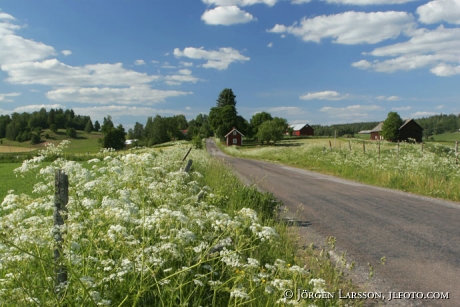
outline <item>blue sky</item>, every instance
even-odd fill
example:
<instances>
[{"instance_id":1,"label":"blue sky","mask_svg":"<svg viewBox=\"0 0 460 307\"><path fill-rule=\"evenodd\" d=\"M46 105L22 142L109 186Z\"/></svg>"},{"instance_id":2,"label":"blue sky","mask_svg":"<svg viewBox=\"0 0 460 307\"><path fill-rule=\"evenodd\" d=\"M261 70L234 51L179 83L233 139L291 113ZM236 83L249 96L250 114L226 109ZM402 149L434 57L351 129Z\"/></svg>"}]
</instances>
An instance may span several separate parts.
<instances>
[{"instance_id":1,"label":"blue sky","mask_svg":"<svg viewBox=\"0 0 460 307\"><path fill-rule=\"evenodd\" d=\"M396 111L404 118L417 118L443 113L460 114L460 0L414 1L398 0L82 0L1 0L0 5L0 114L37 111L42 107L72 109L78 114L90 115L93 121L111 115L115 123L130 128L136 121L145 124L147 116L184 114L189 121L201 113L207 114L224 88L232 88L237 98L237 112L248 120L256 113L263 111L288 119L289 123L329 124L384 120L388 112Z\"/></svg>"}]
</instances>

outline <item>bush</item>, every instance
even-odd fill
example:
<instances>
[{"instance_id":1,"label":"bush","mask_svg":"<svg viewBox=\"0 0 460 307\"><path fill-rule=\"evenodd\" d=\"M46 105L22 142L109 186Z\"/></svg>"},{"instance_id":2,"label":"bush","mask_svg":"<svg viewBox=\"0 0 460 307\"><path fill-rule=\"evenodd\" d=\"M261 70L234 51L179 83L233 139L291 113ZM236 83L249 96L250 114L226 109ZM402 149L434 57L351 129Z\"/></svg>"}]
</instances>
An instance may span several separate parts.
<instances>
[{"instance_id":1,"label":"bush","mask_svg":"<svg viewBox=\"0 0 460 307\"><path fill-rule=\"evenodd\" d=\"M36 144L40 143L41 139L39 134L35 133L32 133L31 140L31 144L35 145Z\"/></svg>"},{"instance_id":2,"label":"bush","mask_svg":"<svg viewBox=\"0 0 460 307\"><path fill-rule=\"evenodd\" d=\"M73 128L67 128L66 132L67 136L68 136L72 138L77 138L77 133L75 129Z\"/></svg>"}]
</instances>

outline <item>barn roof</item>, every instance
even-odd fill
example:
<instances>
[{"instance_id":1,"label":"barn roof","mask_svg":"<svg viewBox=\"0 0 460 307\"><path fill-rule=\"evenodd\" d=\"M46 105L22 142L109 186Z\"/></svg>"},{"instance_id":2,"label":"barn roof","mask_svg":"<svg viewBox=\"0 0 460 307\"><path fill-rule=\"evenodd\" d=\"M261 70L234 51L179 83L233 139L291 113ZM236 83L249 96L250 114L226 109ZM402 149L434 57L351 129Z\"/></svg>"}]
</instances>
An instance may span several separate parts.
<instances>
[{"instance_id":1,"label":"barn roof","mask_svg":"<svg viewBox=\"0 0 460 307\"><path fill-rule=\"evenodd\" d=\"M235 128L233 128L230 132L225 135L224 137L226 137L232 133L233 131L237 131L241 136L245 136Z\"/></svg>"},{"instance_id":2,"label":"barn roof","mask_svg":"<svg viewBox=\"0 0 460 307\"><path fill-rule=\"evenodd\" d=\"M380 123L369 132L379 132L381 131L383 126L383 122Z\"/></svg>"},{"instance_id":3,"label":"barn roof","mask_svg":"<svg viewBox=\"0 0 460 307\"><path fill-rule=\"evenodd\" d=\"M416 124L423 130L423 129L419 124L415 122L415 120L411 118L412 119L408 119L404 120L403 124L401 126L398 130L400 130L410 122L412 121Z\"/></svg>"},{"instance_id":4,"label":"barn roof","mask_svg":"<svg viewBox=\"0 0 460 307\"><path fill-rule=\"evenodd\" d=\"M306 126L310 126L307 124L298 124L294 125L290 125L289 127L293 129L295 131L296 131L300 130Z\"/></svg>"},{"instance_id":5,"label":"barn roof","mask_svg":"<svg viewBox=\"0 0 460 307\"><path fill-rule=\"evenodd\" d=\"M418 125L422 130L423 128L421 126L416 123L414 119L410 118L404 120L402 125L397 129L400 130L410 122L412 121ZM373 132L379 132L381 131L383 126L383 122L381 122L375 127L370 131Z\"/></svg>"}]
</instances>

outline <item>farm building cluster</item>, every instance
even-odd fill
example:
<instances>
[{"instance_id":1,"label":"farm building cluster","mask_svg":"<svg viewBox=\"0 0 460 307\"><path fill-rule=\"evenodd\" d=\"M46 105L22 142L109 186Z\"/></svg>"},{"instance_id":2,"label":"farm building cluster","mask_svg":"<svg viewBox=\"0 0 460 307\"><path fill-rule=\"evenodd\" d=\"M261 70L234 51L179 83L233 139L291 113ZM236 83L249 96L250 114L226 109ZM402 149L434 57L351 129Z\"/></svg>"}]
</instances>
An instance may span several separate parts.
<instances>
[{"instance_id":1,"label":"farm building cluster","mask_svg":"<svg viewBox=\"0 0 460 307\"><path fill-rule=\"evenodd\" d=\"M414 140L417 142L422 142L423 132L423 128L413 119L405 119L402 125L398 128L399 136L397 141L405 141ZM360 131L359 134L370 134L370 140L384 140L383 136L380 135L383 127L383 122L381 122L371 130Z\"/></svg>"}]
</instances>

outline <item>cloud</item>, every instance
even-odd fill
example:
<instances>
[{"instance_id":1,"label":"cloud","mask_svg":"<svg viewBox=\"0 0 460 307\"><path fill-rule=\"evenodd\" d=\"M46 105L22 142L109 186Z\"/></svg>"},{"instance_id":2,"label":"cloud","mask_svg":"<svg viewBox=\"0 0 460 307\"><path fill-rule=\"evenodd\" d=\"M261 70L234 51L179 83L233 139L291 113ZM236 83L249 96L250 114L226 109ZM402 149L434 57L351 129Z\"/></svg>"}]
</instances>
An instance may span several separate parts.
<instances>
[{"instance_id":1,"label":"cloud","mask_svg":"<svg viewBox=\"0 0 460 307\"><path fill-rule=\"evenodd\" d=\"M61 52L64 56L68 56L72 54L72 51L68 50L62 50Z\"/></svg>"},{"instance_id":2,"label":"cloud","mask_svg":"<svg viewBox=\"0 0 460 307\"><path fill-rule=\"evenodd\" d=\"M333 38L332 42L340 44L360 44L364 43L373 44L380 42L387 39L393 39L399 36L402 32L407 31L413 27L413 17L409 13L392 11L384 12L373 12L369 13L349 11L344 13L326 16L324 15L308 19L304 17L299 24L295 23L291 26L276 24L273 28L268 30L268 32L281 34L286 33L299 37L304 41L320 43L323 38Z\"/></svg>"},{"instance_id":3,"label":"cloud","mask_svg":"<svg viewBox=\"0 0 460 307\"><path fill-rule=\"evenodd\" d=\"M348 98L350 96L347 94L343 94L343 95L335 91L325 91L321 92L315 92L306 94L299 97L302 100L343 100Z\"/></svg>"},{"instance_id":4,"label":"cloud","mask_svg":"<svg viewBox=\"0 0 460 307\"><path fill-rule=\"evenodd\" d=\"M1 69L8 74L6 81L15 84L35 84L55 86L77 86L100 85L123 86L130 86L136 84L148 83L159 79L159 76L150 76L146 74L124 69L121 63L109 64L96 64L81 66L69 66L55 59L51 59L40 62L27 62L7 64L1 65Z\"/></svg>"},{"instance_id":5,"label":"cloud","mask_svg":"<svg viewBox=\"0 0 460 307\"><path fill-rule=\"evenodd\" d=\"M267 47L272 48L273 46L273 42L269 42L271 43L267 44Z\"/></svg>"},{"instance_id":6,"label":"cloud","mask_svg":"<svg viewBox=\"0 0 460 307\"><path fill-rule=\"evenodd\" d=\"M185 113L181 110L163 109L159 109L147 107L125 106L119 106L113 105L111 106L83 107L72 108L76 114L84 114L90 116L93 120L97 119L101 119L109 114L114 118L124 116L138 116L145 117L149 115L157 115L167 116L183 114Z\"/></svg>"},{"instance_id":7,"label":"cloud","mask_svg":"<svg viewBox=\"0 0 460 307\"><path fill-rule=\"evenodd\" d=\"M134 64L138 66L143 65L145 65L146 64L144 60L140 59L141 60L136 60Z\"/></svg>"},{"instance_id":8,"label":"cloud","mask_svg":"<svg viewBox=\"0 0 460 307\"><path fill-rule=\"evenodd\" d=\"M287 107L279 107L269 108L267 111L270 113L279 113L289 115L299 115L307 113L302 109L298 107L295 107L289 106Z\"/></svg>"},{"instance_id":9,"label":"cloud","mask_svg":"<svg viewBox=\"0 0 460 307\"><path fill-rule=\"evenodd\" d=\"M12 93L8 93L4 94L0 93L0 102L11 102L14 100L7 98L10 97L15 97L21 95L20 93L14 92Z\"/></svg>"},{"instance_id":10,"label":"cloud","mask_svg":"<svg viewBox=\"0 0 460 307\"><path fill-rule=\"evenodd\" d=\"M427 117L439 114L435 112L431 112L421 111L420 112L416 112L411 114L411 117L414 118Z\"/></svg>"},{"instance_id":11,"label":"cloud","mask_svg":"<svg viewBox=\"0 0 460 307\"><path fill-rule=\"evenodd\" d=\"M438 105L440 106L436 106L435 109L442 109L446 106L444 105Z\"/></svg>"},{"instance_id":12,"label":"cloud","mask_svg":"<svg viewBox=\"0 0 460 307\"><path fill-rule=\"evenodd\" d=\"M14 32L22 28L9 22L15 20L11 15L4 13L0 13L0 65L29 61L41 60L56 54L56 52L54 48L45 44L24 38L16 35Z\"/></svg>"},{"instance_id":13,"label":"cloud","mask_svg":"<svg viewBox=\"0 0 460 307\"><path fill-rule=\"evenodd\" d=\"M410 106L404 106L402 107L395 107L391 108L392 110L397 111L406 111L412 109L412 107Z\"/></svg>"},{"instance_id":14,"label":"cloud","mask_svg":"<svg viewBox=\"0 0 460 307\"><path fill-rule=\"evenodd\" d=\"M278 1L279 0L202 0L205 4L209 5L220 6L237 6L241 7L253 5L258 4L265 4L269 6L271 6L275 5Z\"/></svg>"},{"instance_id":15,"label":"cloud","mask_svg":"<svg viewBox=\"0 0 460 307\"><path fill-rule=\"evenodd\" d=\"M180 64L185 67L192 67L193 65L193 63L191 62L187 62L181 61Z\"/></svg>"},{"instance_id":16,"label":"cloud","mask_svg":"<svg viewBox=\"0 0 460 307\"><path fill-rule=\"evenodd\" d=\"M419 21L423 23L430 24L436 23L444 21L454 24L460 24L460 2L457 0L435 0L437 1L432 1L418 7L416 11L419 16Z\"/></svg>"},{"instance_id":17,"label":"cloud","mask_svg":"<svg viewBox=\"0 0 460 307\"><path fill-rule=\"evenodd\" d=\"M354 121L363 121L368 120L369 116L369 112L376 111L380 111L384 109L380 106L374 105L351 105L351 106L335 108L336 107L324 107L319 110L325 113L329 116L335 118L339 118L344 120L348 120L352 119Z\"/></svg>"},{"instance_id":18,"label":"cloud","mask_svg":"<svg viewBox=\"0 0 460 307\"><path fill-rule=\"evenodd\" d=\"M356 5L387 5L398 4L402 4L410 2L417 1L418 0L326 0L327 3L335 4Z\"/></svg>"},{"instance_id":19,"label":"cloud","mask_svg":"<svg viewBox=\"0 0 460 307\"><path fill-rule=\"evenodd\" d=\"M179 85L183 83L184 82L188 82L195 83L202 80L194 76L192 76L192 71L188 69L181 69L175 75L171 75L165 76L165 82L169 85Z\"/></svg>"},{"instance_id":20,"label":"cloud","mask_svg":"<svg viewBox=\"0 0 460 307\"><path fill-rule=\"evenodd\" d=\"M256 20L253 15L249 13L242 10L236 6L220 6L207 11L200 17L206 24L213 25L223 25L227 26L229 25L247 23Z\"/></svg>"},{"instance_id":21,"label":"cloud","mask_svg":"<svg viewBox=\"0 0 460 307\"><path fill-rule=\"evenodd\" d=\"M201 67L208 68L215 68L213 69L223 70L227 69L230 64L234 62L243 62L251 59L242 55L236 50L232 48L228 47L221 48L217 51L210 51L204 50L204 47L198 48L191 47L187 47L182 51L178 48L174 48L174 55L177 57L186 57L192 59L199 59L208 61Z\"/></svg>"},{"instance_id":22,"label":"cloud","mask_svg":"<svg viewBox=\"0 0 460 307\"><path fill-rule=\"evenodd\" d=\"M382 61L375 60L371 62L366 60L361 60L351 64L357 68L389 73L401 70L411 70L421 68L428 66L433 74L440 76L448 76L460 74L460 28L444 28L442 25L434 30L420 29L413 31L411 39L407 41L374 49L371 53L364 54L379 57L394 57L394 58Z\"/></svg>"},{"instance_id":23,"label":"cloud","mask_svg":"<svg viewBox=\"0 0 460 307\"><path fill-rule=\"evenodd\" d=\"M292 0L292 3L295 4L300 4L307 3L311 2L311 0Z\"/></svg>"},{"instance_id":24,"label":"cloud","mask_svg":"<svg viewBox=\"0 0 460 307\"><path fill-rule=\"evenodd\" d=\"M378 100L393 101L398 101L400 98L397 96L377 96L376 99Z\"/></svg>"},{"instance_id":25,"label":"cloud","mask_svg":"<svg viewBox=\"0 0 460 307\"><path fill-rule=\"evenodd\" d=\"M63 108L61 109L66 109L66 106L59 104L41 104L39 105L31 105L21 106L14 109L13 112L19 112L17 113L27 112L31 113L37 111L38 111L43 108L48 109L46 110L53 109L58 109Z\"/></svg>"},{"instance_id":26,"label":"cloud","mask_svg":"<svg viewBox=\"0 0 460 307\"><path fill-rule=\"evenodd\" d=\"M146 85L139 85L126 88L114 88L106 87L102 88L96 87L87 88L73 87L66 87L53 90L46 93L46 97L51 100L59 102L95 103L100 104L107 104L111 103L124 105L141 104L151 104L163 102L170 97L189 95L193 92L173 91L153 89Z\"/></svg>"}]
</instances>

